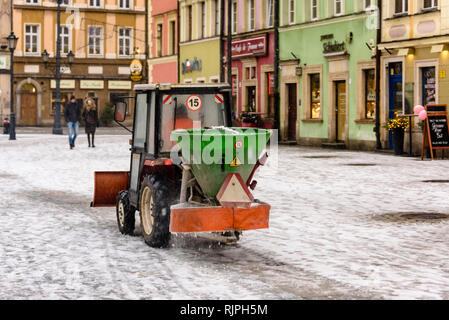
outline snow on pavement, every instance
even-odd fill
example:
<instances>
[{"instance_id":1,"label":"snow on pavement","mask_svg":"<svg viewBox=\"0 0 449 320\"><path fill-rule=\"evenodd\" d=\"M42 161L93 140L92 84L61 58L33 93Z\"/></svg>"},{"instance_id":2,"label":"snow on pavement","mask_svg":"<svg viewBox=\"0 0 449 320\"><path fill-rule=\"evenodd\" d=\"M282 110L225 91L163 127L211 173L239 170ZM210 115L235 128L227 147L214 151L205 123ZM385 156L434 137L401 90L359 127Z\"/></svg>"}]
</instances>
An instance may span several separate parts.
<instances>
[{"instance_id":1,"label":"snow on pavement","mask_svg":"<svg viewBox=\"0 0 449 320\"><path fill-rule=\"evenodd\" d=\"M246 231L237 246L220 246L212 242L188 237L174 237L168 249L154 249L144 245L137 219L136 237L122 236L116 228L115 208L89 208L93 192L93 172L97 170L129 170L129 148L127 135L98 135L95 149L87 147L85 135L79 136L75 150L69 150L66 137L43 134L17 134L17 141L9 141L7 135L0 136L0 299L380 299L449 299L449 220L430 222L393 221L383 218L384 214L402 212L448 213L448 184L421 182L433 179L449 179L449 161L421 161L417 159L381 154L280 146L278 170L271 166L263 167L257 174L258 185L254 193L257 198L272 204L269 230Z\"/></svg>"}]
</instances>

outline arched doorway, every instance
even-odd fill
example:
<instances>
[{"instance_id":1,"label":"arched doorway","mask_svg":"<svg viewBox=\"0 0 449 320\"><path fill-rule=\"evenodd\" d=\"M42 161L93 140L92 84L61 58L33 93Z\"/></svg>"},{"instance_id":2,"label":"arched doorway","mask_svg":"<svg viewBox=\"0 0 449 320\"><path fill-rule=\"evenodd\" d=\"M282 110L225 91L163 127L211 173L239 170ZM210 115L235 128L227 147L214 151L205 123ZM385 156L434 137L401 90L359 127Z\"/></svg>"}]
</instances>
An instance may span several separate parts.
<instances>
[{"instance_id":1,"label":"arched doorway","mask_svg":"<svg viewBox=\"0 0 449 320\"><path fill-rule=\"evenodd\" d=\"M31 78L27 78L18 84L16 90L16 114L17 124L23 126L35 126L41 124L41 109L42 91L40 86L38 82Z\"/></svg>"},{"instance_id":2,"label":"arched doorway","mask_svg":"<svg viewBox=\"0 0 449 320\"><path fill-rule=\"evenodd\" d=\"M21 94L21 104L20 113L21 125L28 126L33 126L37 125L37 99L36 88L31 84L26 84L22 86L20 96Z\"/></svg>"}]
</instances>

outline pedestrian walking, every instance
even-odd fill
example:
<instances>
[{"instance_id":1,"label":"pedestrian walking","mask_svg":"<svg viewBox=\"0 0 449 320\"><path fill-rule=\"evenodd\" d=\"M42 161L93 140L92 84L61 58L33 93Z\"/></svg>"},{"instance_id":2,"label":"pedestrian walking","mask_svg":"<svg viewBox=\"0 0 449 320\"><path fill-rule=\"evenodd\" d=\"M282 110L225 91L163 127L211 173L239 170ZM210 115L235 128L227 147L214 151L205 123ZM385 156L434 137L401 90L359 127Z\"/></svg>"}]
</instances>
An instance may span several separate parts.
<instances>
[{"instance_id":1,"label":"pedestrian walking","mask_svg":"<svg viewBox=\"0 0 449 320\"><path fill-rule=\"evenodd\" d=\"M75 142L78 132L79 125L79 121L81 114L80 106L78 104L74 95L72 95L69 102L66 103L64 113L65 119L67 123L68 129L68 136L70 148L71 149L75 148Z\"/></svg>"},{"instance_id":2,"label":"pedestrian walking","mask_svg":"<svg viewBox=\"0 0 449 320\"><path fill-rule=\"evenodd\" d=\"M85 122L85 131L87 135L88 143L88 147L95 147L94 140L96 129L99 125L98 113L95 101L89 97L84 100L84 108L82 116Z\"/></svg>"}]
</instances>

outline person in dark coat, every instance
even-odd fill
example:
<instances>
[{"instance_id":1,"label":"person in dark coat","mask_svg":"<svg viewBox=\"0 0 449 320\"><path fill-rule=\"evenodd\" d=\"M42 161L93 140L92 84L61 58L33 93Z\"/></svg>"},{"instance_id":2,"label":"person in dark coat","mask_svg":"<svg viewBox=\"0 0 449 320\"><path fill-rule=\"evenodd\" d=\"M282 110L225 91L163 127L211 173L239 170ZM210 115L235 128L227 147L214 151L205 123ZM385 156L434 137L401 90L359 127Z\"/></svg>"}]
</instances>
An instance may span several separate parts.
<instances>
[{"instance_id":1,"label":"person in dark coat","mask_svg":"<svg viewBox=\"0 0 449 320\"><path fill-rule=\"evenodd\" d=\"M88 147L95 147L94 140L96 129L99 125L98 113L95 102L91 97L85 99L84 104L84 108L83 113L82 115L85 122L85 131L87 135L88 143Z\"/></svg>"},{"instance_id":2,"label":"person in dark coat","mask_svg":"<svg viewBox=\"0 0 449 320\"><path fill-rule=\"evenodd\" d=\"M64 110L65 121L67 122L68 130L68 136L70 148L72 150L75 146L75 141L78 133L79 123L81 112L79 104L76 101L75 96L72 95L69 102L66 103Z\"/></svg>"}]
</instances>

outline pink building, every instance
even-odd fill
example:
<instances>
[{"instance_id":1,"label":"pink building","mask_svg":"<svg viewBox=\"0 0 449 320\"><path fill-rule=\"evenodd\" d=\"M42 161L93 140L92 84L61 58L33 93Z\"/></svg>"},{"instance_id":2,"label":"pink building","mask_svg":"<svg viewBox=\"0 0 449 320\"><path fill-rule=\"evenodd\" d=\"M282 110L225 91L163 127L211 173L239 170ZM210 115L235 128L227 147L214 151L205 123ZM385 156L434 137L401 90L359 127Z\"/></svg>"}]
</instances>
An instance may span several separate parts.
<instances>
[{"instance_id":1,"label":"pink building","mask_svg":"<svg viewBox=\"0 0 449 320\"><path fill-rule=\"evenodd\" d=\"M149 23L150 27L149 38L150 53L149 64L149 83L178 83L178 21L178 0L165 0L163 1L149 1Z\"/></svg>"},{"instance_id":2,"label":"pink building","mask_svg":"<svg viewBox=\"0 0 449 320\"><path fill-rule=\"evenodd\" d=\"M241 111L251 111L263 118L267 126L271 125L274 119L274 42L273 23L274 11L273 0L233 0L231 9L232 22L232 66L233 88L233 98L234 110L236 118L240 118ZM227 43L224 46L226 56Z\"/></svg>"}]
</instances>

